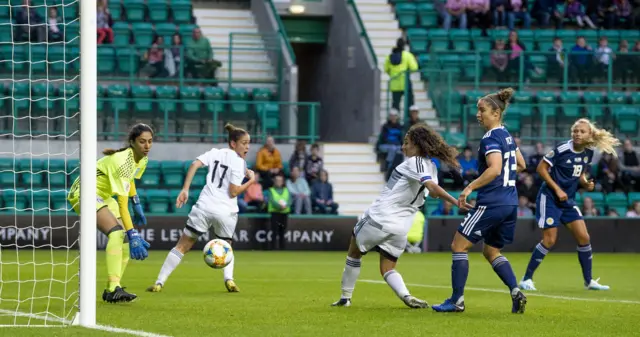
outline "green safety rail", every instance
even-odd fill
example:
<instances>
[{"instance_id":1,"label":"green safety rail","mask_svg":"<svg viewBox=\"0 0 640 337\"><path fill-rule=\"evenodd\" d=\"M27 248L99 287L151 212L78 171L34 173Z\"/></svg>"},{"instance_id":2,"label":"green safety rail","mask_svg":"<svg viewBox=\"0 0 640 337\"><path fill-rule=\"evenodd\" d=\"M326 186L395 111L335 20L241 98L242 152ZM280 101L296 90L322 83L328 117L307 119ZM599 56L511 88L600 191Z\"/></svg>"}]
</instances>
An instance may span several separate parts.
<instances>
[{"instance_id":1,"label":"green safety rail","mask_svg":"<svg viewBox=\"0 0 640 337\"><path fill-rule=\"evenodd\" d=\"M365 26L357 8L357 4L356 4L355 0L347 0L347 6L351 7L356 17L357 24L360 31L360 36L365 39L367 46L368 51L373 61L376 68L378 64L377 56L374 49L372 45Z\"/></svg>"},{"instance_id":2,"label":"green safety rail","mask_svg":"<svg viewBox=\"0 0 640 337\"><path fill-rule=\"evenodd\" d=\"M276 8L272 0L264 0L267 4L267 8L271 11L276 21L277 25L277 31L282 41L286 45L286 50L293 64L297 63L296 62L296 58L284 25Z\"/></svg>"}]
</instances>

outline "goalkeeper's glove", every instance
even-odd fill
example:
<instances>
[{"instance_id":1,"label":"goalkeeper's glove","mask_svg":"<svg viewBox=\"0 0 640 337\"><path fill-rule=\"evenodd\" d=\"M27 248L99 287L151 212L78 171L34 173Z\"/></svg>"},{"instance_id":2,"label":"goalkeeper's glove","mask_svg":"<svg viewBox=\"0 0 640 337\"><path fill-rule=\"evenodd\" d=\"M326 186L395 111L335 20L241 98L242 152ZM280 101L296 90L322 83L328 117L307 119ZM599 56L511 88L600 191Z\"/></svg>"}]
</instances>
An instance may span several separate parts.
<instances>
[{"instance_id":1,"label":"goalkeeper's glove","mask_svg":"<svg viewBox=\"0 0 640 337\"><path fill-rule=\"evenodd\" d=\"M142 203L141 205L139 198L136 194L135 196L129 198L132 204L134 216L133 219L133 223L138 226L142 226L147 224L147 220L144 214Z\"/></svg>"},{"instance_id":2,"label":"goalkeeper's glove","mask_svg":"<svg viewBox=\"0 0 640 337\"><path fill-rule=\"evenodd\" d=\"M129 240L130 250L130 257L136 260L144 260L148 255L147 249L150 247L150 244L141 237L136 229L132 229L127 231L127 235Z\"/></svg>"}]
</instances>

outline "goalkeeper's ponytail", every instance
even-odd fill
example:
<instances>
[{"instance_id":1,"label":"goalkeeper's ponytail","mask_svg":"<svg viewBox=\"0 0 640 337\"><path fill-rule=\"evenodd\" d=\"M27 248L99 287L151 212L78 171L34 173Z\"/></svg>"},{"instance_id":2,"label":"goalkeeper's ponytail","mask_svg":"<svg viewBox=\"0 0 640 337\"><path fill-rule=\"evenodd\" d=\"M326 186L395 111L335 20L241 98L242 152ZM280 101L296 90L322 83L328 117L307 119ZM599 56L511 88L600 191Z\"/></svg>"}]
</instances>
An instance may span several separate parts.
<instances>
[{"instance_id":1,"label":"goalkeeper's ponytail","mask_svg":"<svg viewBox=\"0 0 640 337\"><path fill-rule=\"evenodd\" d=\"M124 151L131 147L131 143L135 141L135 139L139 137L142 133L147 132L151 133L153 137L154 133L151 127L147 125L142 123L138 123L132 127L128 135L127 140L127 145L119 149L114 149L108 148L103 150L102 153L107 156L112 155L118 152Z\"/></svg>"}]
</instances>

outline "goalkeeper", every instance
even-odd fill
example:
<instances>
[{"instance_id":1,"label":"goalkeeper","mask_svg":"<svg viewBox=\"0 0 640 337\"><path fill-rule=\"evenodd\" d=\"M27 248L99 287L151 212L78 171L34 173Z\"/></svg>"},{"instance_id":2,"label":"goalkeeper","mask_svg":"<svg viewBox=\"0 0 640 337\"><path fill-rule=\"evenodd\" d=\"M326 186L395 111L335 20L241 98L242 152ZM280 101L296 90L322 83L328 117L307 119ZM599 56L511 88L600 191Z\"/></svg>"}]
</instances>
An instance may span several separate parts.
<instances>
[{"instance_id":1,"label":"goalkeeper","mask_svg":"<svg viewBox=\"0 0 640 337\"><path fill-rule=\"evenodd\" d=\"M117 150L107 149L103 151L104 157L98 160L96 185L97 191L97 228L109 238L106 248L106 257L108 281L102 297L104 301L112 303L133 301L138 296L127 292L119 285L130 256L137 260L144 260L148 255L149 244L140 237L139 233L134 229L128 206L129 199L133 202L134 217L133 221L137 225L146 225L146 220L136 190L134 180L141 178L148 162L148 154L152 146L153 138L153 130L147 124L136 124L129 132L127 146ZM80 178L76 178L72 186L68 198L76 213L80 214ZM117 201L113 198L117 195Z\"/></svg>"}]
</instances>

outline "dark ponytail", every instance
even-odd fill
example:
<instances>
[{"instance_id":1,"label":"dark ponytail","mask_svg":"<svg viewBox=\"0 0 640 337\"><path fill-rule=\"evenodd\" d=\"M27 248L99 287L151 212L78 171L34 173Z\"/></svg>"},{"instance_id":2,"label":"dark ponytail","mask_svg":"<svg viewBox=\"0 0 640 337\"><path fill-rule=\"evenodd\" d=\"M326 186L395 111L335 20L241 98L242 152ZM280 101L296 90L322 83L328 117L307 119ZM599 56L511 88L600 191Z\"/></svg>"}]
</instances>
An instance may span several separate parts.
<instances>
[{"instance_id":1,"label":"dark ponytail","mask_svg":"<svg viewBox=\"0 0 640 337\"><path fill-rule=\"evenodd\" d=\"M238 128L229 123L227 123L224 127L225 129L228 133L228 142L230 146L231 145L231 141L236 142L242 137L248 133L247 131L241 128Z\"/></svg>"},{"instance_id":2,"label":"dark ponytail","mask_svg":"<svg viewBox=\"0 0 640 337\"><path fill-rule=\"evenodd\" d=\"M135 140L137 138L144 132L149 132L153 135L154 133L151 127L142 123L140 123L133 126L128 134L126 146L116 150L116 149L107 148L102 151L103 154L108 156L128 149Z\"/></svg>"}]
</instances>

